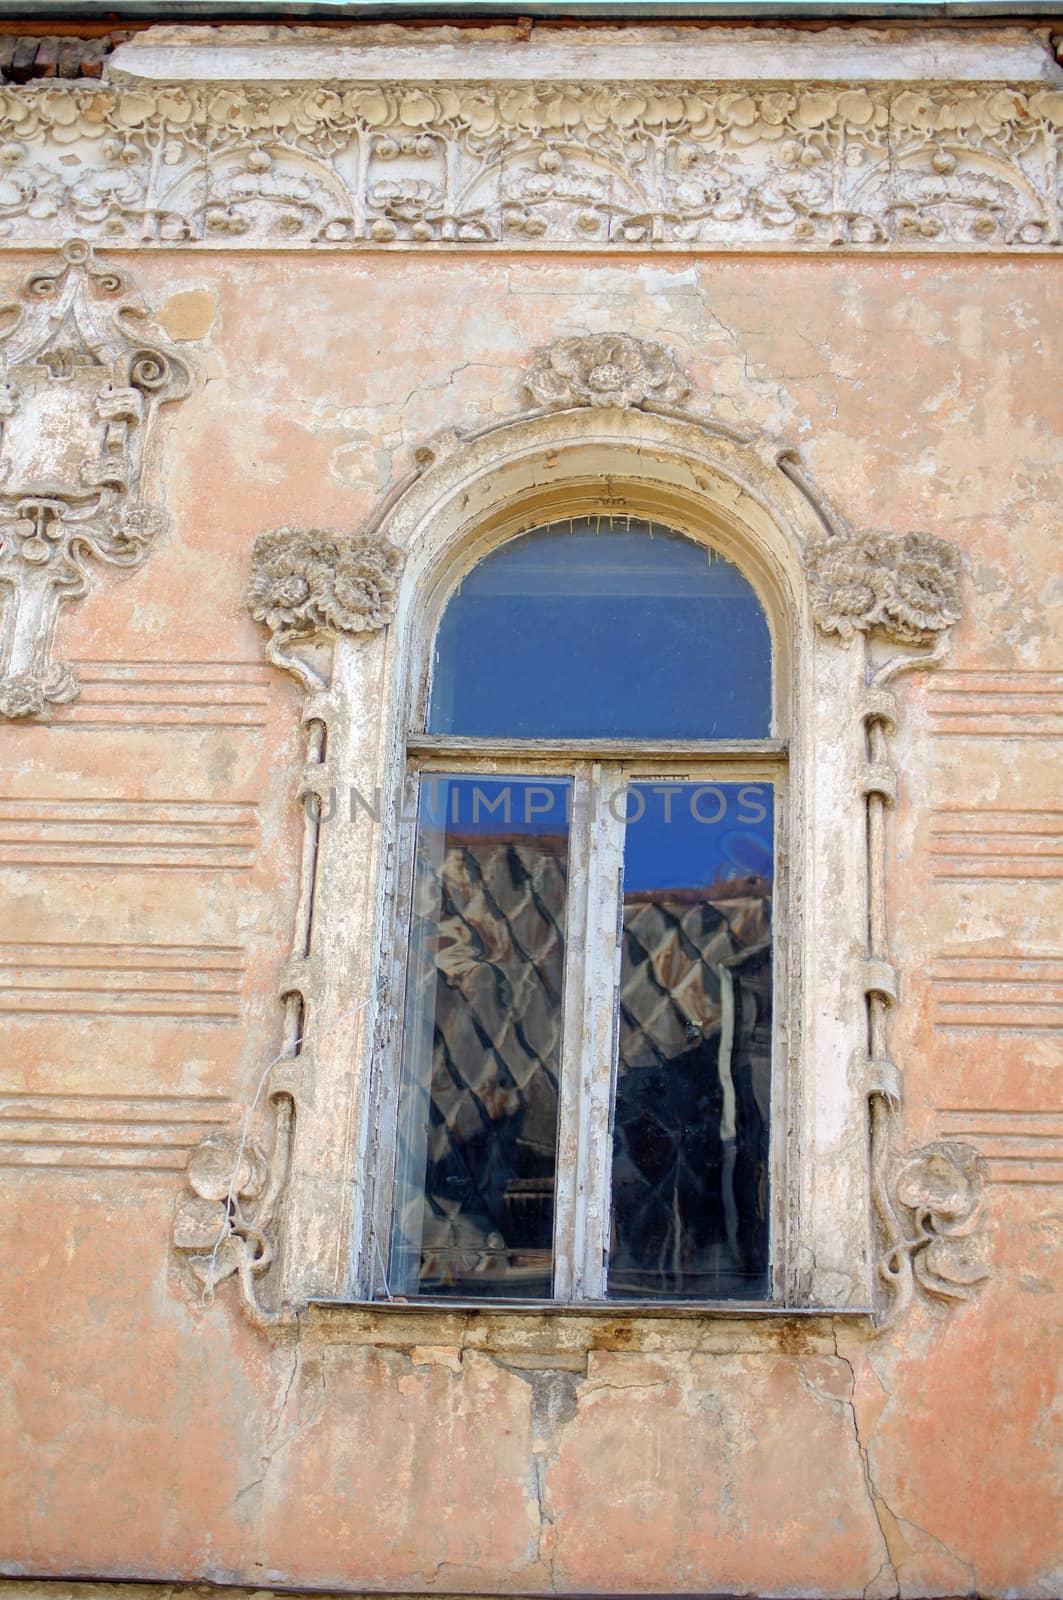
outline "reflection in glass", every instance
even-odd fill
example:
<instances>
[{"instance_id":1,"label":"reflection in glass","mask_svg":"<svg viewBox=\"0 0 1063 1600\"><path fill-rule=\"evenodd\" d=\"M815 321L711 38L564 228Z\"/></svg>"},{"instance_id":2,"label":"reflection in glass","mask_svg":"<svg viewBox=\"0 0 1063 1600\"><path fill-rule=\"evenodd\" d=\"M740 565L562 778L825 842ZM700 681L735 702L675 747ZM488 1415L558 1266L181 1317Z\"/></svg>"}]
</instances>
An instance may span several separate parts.
<instances>
[{"instance_id":1,"label":"reflection in glass","mask_svg":"<svg viewBox=\"0 0 1063 1600\"><path fill-rule=\"evenodd\" d=\"M765 613L751 585L735 565L711 549L662 526L635 517L595 515L552 524L509 541L474 566L446 607L438 632L427 732L488 737L613 737L667 739L760 738L770 734L771 644Z\"/></svg>"},{"instance_id":2,"label":"reflection in glass","mask_svg":"<svg viewBox=\"0 0 1063 1600\"><path fill-rule=\"evenodd\" d=\"M769 1294L769 1137L772 962L773 797L771 784L660 782L634 784L627 792L619 1036L613 1147L611 1232L607 1291L610 1298L684 1299L761 1298Z\"/></svg>"},{"instance_id":3,"label":"reflection in glass","mask_svg":"<svg viewBox=\"0 0 1063 1600\"><path fill-rule=\"evenodd\" d=\"M421 783L399 1109L399 1144L389 1289L397 1295L550 1297L551 1287L570 781L550 779L492 781L481 777L424 777Z\"/></svg>"}]
</instances>

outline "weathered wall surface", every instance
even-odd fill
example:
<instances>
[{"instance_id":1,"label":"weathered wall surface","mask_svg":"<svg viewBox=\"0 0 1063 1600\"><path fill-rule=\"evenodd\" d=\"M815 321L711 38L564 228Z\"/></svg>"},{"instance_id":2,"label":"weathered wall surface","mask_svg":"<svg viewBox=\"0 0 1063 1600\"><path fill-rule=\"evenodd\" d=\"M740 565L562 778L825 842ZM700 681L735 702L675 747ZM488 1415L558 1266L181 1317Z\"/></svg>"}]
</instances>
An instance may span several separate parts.
<instances>
[{"instance_id":1,"label":"weathered wall surface","mask_svg":"<svg viewBox=\"0 0 1063 1600\"><path fill-rule=\"evenodd\" d=\"M1057 268L1045 256L702 257L215 252L105 253L134 276L159 325L195 368L191 394L160 413L144 480L171 520L137 572L102 571L92 593L61 611L55 652L80 675L81 698L2 724L0 1174L3 1192L3 1567L7 1573L447 1592L698 1591L832 1596L1061 1594L1057 1412L1053 1411L1061 1209L1059 876L1063 821L1053 743L1061 727L1058 384L1051 351L1061 316ZM277 986L295 910L299 812L290 802L300 760L297 689L267 664L243 599L253 538L281 524L357 531L440 428L471 431L515 410L530 352L562 335L616 329L668 345L719 418L799 443L806 472L853 526L937 532L964 552L966 613L944 667L907 684L896 752L903 790L889 825L891 923L902 986L892 1041L906 1072L906 1142L963 1137L986 1157L991 1275L975 1299L951 1309L918 1298L905 1322L880 1336L865 1323L611 1320L308 1312L295 1329L269 1335L248 1325L228 1284L203 1304L170 1249L173 1209L188 1152L209 1128L236 1126L281 1038ZM0 259L5 297L43 257L11 251Z\"/></svg>"}]
</instances>

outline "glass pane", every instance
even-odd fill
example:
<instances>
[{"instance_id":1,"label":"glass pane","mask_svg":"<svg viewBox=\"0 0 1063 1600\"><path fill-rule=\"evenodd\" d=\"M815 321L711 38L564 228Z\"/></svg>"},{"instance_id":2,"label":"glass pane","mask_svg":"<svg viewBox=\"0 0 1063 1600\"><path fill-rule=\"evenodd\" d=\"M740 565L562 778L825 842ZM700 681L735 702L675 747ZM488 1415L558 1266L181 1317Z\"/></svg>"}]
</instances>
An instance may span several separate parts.
<instances>
[{"instance_id":1,"label":"glass pane","mask_svg":"<svg viewBox=\"0 0 1063 1600\"><path fill-rule=\"evenodd\" d=\"M760 738L769 735L771 708L771 645L765 614L752 587L734 564L710 549L657 524L630 517L594 516L567 520L513 539L484 559L467 576L445 610L437 636L428 732L490 737Z\"/></svg>"},{"instance_id":2,"label":"glass pane","mask_svg":"<svg viewBox=\"0 0 1063 1600\"><path fill-rule=\"evenodd\" d=\"M504 780L451 776L422 778L399 1104L399 1141L389 1291L398 1295L549 1297L551 1289L570 780Z\"/></svg>"},{"instance_id":3,"label":"glass pane","mask_svg":"<svg viewBox=\"0 0 1063 1600\"><path fill-rule=\"evenodd\" d=\"M763 1298L769 1292L769 1132L772 972L773 791L767 783L660 783L635 784L627 791L618 1062L614 1123L608 1295L619 1298L680 1299Z\"/></svg>"}]
</instances>

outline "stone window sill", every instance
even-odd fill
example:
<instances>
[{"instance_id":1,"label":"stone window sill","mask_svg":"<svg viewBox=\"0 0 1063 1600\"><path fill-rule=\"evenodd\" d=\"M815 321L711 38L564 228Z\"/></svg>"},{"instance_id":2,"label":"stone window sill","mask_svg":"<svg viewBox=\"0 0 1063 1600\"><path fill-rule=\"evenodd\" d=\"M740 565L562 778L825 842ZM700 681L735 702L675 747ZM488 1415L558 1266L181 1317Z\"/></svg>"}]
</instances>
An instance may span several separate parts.
<instances>
[{"instance_id":1,"label":"stone window sill","mask_svg":"<svg viewBox=\"0 0 1063 1600\"><path fill-rule=\"evenodd\" d=\"M609 1351L726 1353L740 1351L835 1354L835 1322L873 1329L872 1309L852 1306L800 1308L760 1304L722 1303L709 1304L665 1303L628 1308L614 1304L477 1304L433 1301L373 1302L319 1299L310 1302L299 1317L302 1333L327 1342L426 1351L469 1350L511 1355L532 1365L549 1356L551 1366L567 1358L582 1364L589 1351Z\"/></svg>"}]
</instances>

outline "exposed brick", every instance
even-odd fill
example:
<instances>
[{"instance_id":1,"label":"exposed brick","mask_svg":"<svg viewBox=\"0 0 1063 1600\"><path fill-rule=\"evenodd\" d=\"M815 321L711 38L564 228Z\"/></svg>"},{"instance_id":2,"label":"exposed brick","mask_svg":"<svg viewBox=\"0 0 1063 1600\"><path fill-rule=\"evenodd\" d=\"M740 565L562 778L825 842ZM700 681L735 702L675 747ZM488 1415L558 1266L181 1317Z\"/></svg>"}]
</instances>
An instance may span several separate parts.
<instances>
[{"instance_id":1,"label":"exposed brick","mask_svg":"<svg viewBox=\"0 0 1063 1600\"><path fill-rule=\"evenodd\" d=\"M39 77L50 77L55 75L59 56L60 40L55 37L47 37L39 41L36 55L34 76Z\"/></svg>"},{"instance_id":2,"label":"exposed brick","mask_svg":"<svg viewBox=\"0 0 1063 1600\"><path fill-rule=\"evenodd\" d=\"M58 62L58 76L65 78L76 78L80 76L81 62L84 49L83 41L75 38L64 38L60 44Z\"/></svg>"},{"instance_id":3,"label":"exposed brick","mask_svg":"<svg viewBox=\"0 0 1063 1600\"><path fill-rule=\"evenodd\" d=\"M28 81L35 75L36 55L39 40L32 38L21 38L17 42L12 63L9 72L11 80L16 83L23 83Z\"/></svg>"}]
</instances>

